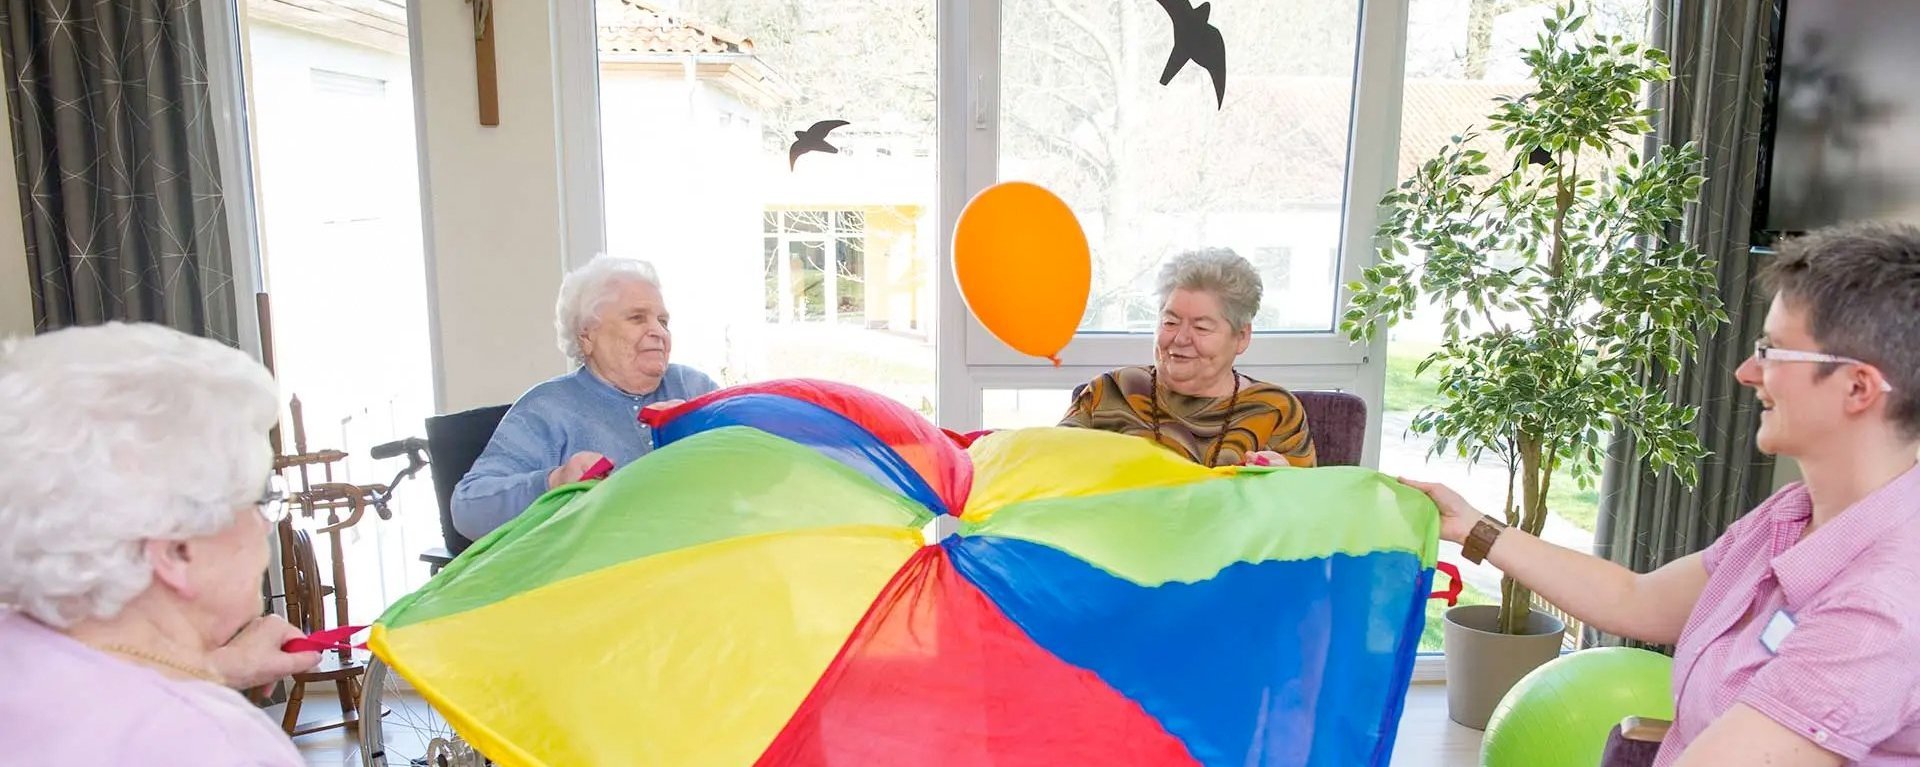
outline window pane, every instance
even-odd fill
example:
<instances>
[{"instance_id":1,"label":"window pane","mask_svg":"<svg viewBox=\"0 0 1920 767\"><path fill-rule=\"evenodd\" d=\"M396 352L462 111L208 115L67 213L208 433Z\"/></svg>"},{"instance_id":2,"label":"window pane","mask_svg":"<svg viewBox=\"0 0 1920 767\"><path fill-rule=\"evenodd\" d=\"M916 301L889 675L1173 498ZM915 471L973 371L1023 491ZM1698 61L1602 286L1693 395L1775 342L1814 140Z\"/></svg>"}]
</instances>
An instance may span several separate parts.
<instances>
[{"instance_id":1,"label":"window pane","mask_svg":"<svg viewBox=\"0 0 1920 767\"><path fill-rule=\"evenodd\" d=\"M988 429L1015 429L1058 425L1072 402L1072 389L985 389L982 393L983 426Z\"/></svg>"},{"instance_id":2,"label":"window pane","mask_svg":"<svg viewBox=\"0 0 1920 767\"><path fill-rule=\"evenodd\" d=\"M783 214L785 225L788 231L802 233L821 233L827 231L830 227L829 222L833 213L829 211L794 211Z\"/></svg>"},{"instance_id":3,"label":"window pane","mask_svg":"<svg viewBox=\"0 0 1920 767\"><path fill-rule=\"evenodd\" d=\"M1409 11L1408 53L1402 112L1401 143L1396 179L1404 179L1459 134L1477 126L1483 128L1498 96L1518 96L1534 87L1519 51L1533 44L1544 19L1554 12L1551 3L1510 9L1477 0L1412 0ZM1496 514L1506 499L1506 470L1490 457L1474 462L1451 453L1429 459L1432 439L1409 430L1414 415L1424 408L1443 404L1435 389L1439 371L1430 369L1416 378L1415 367L1443 341L1439 308L1424 305L1390 332L1382 423L1381 469L1388 473L1445 482L1480 508ZM1549 506L1554 514L1545 531L1546 538L1571 548L1590 549L1598 500L1597 490L1582 490L1567 476L1555 476ZM1594 0L1581 6L1591 17L1585 30L1645 40L1649 0ZM1468 583L1463 599L1470 603L1498 602L1500 572L1489 565L1471 565L1460 558L1455 544L1442 544L1442 558L1459 564ZM1442 651L1439 602L1431 602L1421 651ZM1483 135L1473 146L1488 152L1490 165L1513 161L1497 136ZM1501 320L1522 324L1524 315Z\"/></svg>"},{"instance_id":4,"label":"window pane","mask_svg":"<svg viewBox=\"0 0 1920 767\"><path fill-rule=\"evenodd\" d=\"M825 259L826 243L821 241L791 241L789 245L789 269L792 276L793 301L797 317L808 320L819 320L825 317L826 298Z\"/></svg>"},{"instance_id":5,"label":"window pane","mask_svg":"<svg viewBox=\"0 0 1920 767\"><path fill-rule=\"evenodd\" d=\"M865 320L864 249L864 239L857 235L851 235L837 241L838 251L836 262L836 322L863 327Z\"/></svg>"},{"instance_id":6,"label":"window pane","mask_svg":"<svg viewBox=\"0 0 1920 767\"><path fill-rule=\"evenodd\" d=\"M398 438L420 436L422 420L433 412L431 363L407 19L403 4L320 2L296 6L265 0L247 0L239 29L247 54L247 95L264 277L270 296L281 407L299 397L308 450L346 450L350 457L331 467L333 480L360 483L388 482L399 465L366 457L367 448ZM329 616L328 620L365 623L394 600L423 584L430 573L417 555L443 542L428 474L403 484L389 521L360 524L343 534L344 563L351 592L350 616ZM314 536L317 557L331 584L331 553L322 536ZM353 349L354 365L341 365L340 351ZM295 525L311 530L317 522L296 518ZM290 430L282 449L295 451Z\"/></svg>"},{"instance_id":7,"label":"window pane","mask_svg":"<svg viewBox=\"0 0 1920 767\"><path fill-rule=\"evenodd\" d=\"M597 0L605 202L609 250L649 258L660 269L676 322L674 361L704 370L725 384L810 375L855 383L929 412L934 392L932 264L937 236L934 136L935 0L691 0L668 4ZM825 121L846 121L824 134L825 144L838 150L789 155L797 134Z\"/></svg>"},{"instance_id":8,"label":"window pane","mask_svg":"<svg viewBox=\"0 0 1920 767\"><path fill-rule=\"evenodd\" d=\"M1229 78L1220 108L1207 70L1188 62L1165 87L1159 84L1171 46L1171 20L1157 4L1099 0L1002 0L1002 86L1000 178L1032 180L1062 196L1079 216L1094 251L1094 284L1082 330L1144 332L1137 319L1142 311L1153 316L1152 281L1158 265L1181 250L1227 246L1249 258L1259 248L1288 247L1297 255L1289 285L1268 291L1258 330L1328 330L1332 328L1358 24L1358 0L1254 0L1211 4L1210 22L1226 39Z\"/></svg>"},{"instance_id":9,"label":"window pane","mask_svg":"<svg viewBox=\"0 0 1920 767\"><path fill-rule=\"evenodd\" d=\"M780 249L778 237L768 237L764 239L763 256L763 292L765 299L765 313L764 317L767 322L779 322L785 315L782 306L782 271L779 256Z\"/></svg>"}]
</instances>

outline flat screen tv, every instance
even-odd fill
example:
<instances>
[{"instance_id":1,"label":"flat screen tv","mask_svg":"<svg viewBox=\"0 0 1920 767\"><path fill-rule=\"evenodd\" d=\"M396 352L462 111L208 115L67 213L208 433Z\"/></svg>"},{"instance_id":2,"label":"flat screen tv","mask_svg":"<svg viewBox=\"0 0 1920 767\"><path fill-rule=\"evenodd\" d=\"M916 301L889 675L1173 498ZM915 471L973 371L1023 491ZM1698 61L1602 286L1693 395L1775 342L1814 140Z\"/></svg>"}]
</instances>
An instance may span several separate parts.
<instances>
[{"instance_id":1,"label":"flat screen tv","mask_svg":"<svg viewBox=\"0 0 1920 767\"><path fill-rule=\"evenodd\" d=\"M1895 219L1920 223L1920 0L1784 0L1784 22L1778 30L1777 75L1769 94L1773 119L1769 162L1765 164L1755 227L1775 234L1800 232L1839 222L1869 219Z\"/></svg>"}]
</instances>

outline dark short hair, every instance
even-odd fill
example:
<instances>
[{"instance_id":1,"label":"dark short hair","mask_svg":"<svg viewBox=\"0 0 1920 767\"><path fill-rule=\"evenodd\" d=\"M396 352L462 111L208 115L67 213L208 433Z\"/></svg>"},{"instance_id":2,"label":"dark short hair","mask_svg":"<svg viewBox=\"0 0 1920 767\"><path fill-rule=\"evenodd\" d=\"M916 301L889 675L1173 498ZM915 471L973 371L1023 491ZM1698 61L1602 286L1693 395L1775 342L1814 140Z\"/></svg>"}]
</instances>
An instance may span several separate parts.
<instances>
[{"instance_id":1,"label":"dark short hair","mask_svg":"<svg viewBox=\"0 0 1920 767\"><path fill-rule=\"evenodd\" d=\"M1908 436L1920 436L1920 227L1886 222L1863 222L1825 228L1785 241L1763 273L1763 286L1807 314L1812 337L1828 352L1861 360L1877 367L1891 384L1890 415ZM1823 375L1838 367L1829 365Z\"/></svg>"}]
</instances>

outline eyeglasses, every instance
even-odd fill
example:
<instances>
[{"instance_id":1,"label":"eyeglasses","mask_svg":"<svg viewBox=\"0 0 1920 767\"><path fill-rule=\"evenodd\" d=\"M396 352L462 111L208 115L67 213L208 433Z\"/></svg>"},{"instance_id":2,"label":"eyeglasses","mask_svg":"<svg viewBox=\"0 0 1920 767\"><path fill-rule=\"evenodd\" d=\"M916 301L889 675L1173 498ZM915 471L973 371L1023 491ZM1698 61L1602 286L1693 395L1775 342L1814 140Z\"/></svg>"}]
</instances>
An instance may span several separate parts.
<instances>
[{"instance_id":1,"label":"eyeglasses","mask_svg":"<svg viewBox=\"0 0 1920 767\"><path fill-rule=\"evenodd\" d=\"M1853 358L1821 352L1778 348L1774 347L1765 339L1755 340L1753 357L1763 363L1778 362L1799 362L1845 364L1855 364L1872 367L1871 363ZM1882 379L1880 388L1884 392L1894 391L1890 384Z\"/></svg>"},{"instance_id":2,"label":"eyeglasses","mask_svg":"<svg viewBox=\"0 0 1920 767\"><path fill-rule=\"evenodd\" d=\"M269 475L262 496L256 503L259 511L269 524L278 524L287 514L289 508L287 502L289 492L285 477L275 473Z\"/></svg>"}]
</instances>

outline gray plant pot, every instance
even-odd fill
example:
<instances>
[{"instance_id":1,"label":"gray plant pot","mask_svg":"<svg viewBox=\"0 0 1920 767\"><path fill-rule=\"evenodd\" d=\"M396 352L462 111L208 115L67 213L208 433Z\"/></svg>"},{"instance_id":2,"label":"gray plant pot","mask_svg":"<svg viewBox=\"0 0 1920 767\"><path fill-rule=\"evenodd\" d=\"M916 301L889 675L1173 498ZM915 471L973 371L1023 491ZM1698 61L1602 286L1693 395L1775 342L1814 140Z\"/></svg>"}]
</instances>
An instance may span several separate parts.
<instances>
[{"instance_id":1,"label":"gray plant pot","mask_svg":"<svg viewBox=\"0 0 1920 767\"><path fill-rule=\"evenodd\" d=\"M1447 610L1443 615L1449 717L1458 724L1484 731L1492 713L1506 693L1525 675L1560 654L1565 626L1559 619L1536 610L1530 612L1526 634L1510 635L1498 633L1499 606L1495 605L1462 605Z\"/></svg>"}]
</instances>

